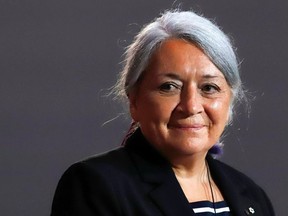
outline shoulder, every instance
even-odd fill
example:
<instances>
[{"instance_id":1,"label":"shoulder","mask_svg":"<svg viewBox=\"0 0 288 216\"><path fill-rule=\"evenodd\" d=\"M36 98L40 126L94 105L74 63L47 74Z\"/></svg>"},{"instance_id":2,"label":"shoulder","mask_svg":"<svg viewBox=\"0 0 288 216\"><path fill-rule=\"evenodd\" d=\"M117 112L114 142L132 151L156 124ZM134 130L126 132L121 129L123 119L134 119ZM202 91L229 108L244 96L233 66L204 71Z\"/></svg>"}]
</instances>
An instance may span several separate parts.
<instances>
[{"instance_id":1,"label":"shoulder","mask_svg":"<svg viewBox=\"0 0 288 216\"><path fill-rule=\"evenodd\" d=\"M211 165L213 174L218 181L221 181L226 183L230 183L236 186L240 190L245 191L249 191L249 193L255 193L255 195L260 194L262 195L263 191L261 187L251 178L247 176L247 175L231 166L221 161L215 159L211 159L214 160L210 163Z\"/></svg>"},{"instance_id":2,"label":"shoulder","mask_svg":"<svg viewBox=\"0 0 288 216\"><path fill-rule=\"evenodd\" d=\"M236 183L243 184L247 185L256 186L256 183L252 179L242 172L227 164L223 162L216 159L212 159L211 162L212 163L208 165L211 166L212 166L214 171L215 170L217 173L221 173L221 175L223 175L227 177L229 177L230 180Z\"/></svg>"},{"instance_id":3,"label":"shoulder","mask_svg":"<svg viewBox=\"0 0 288 216\"><path fill-rule=\"evenodd\" d=\"M125 149L121 147L116 149L103 153L96 155L91 156L75 163L68 168L64 173L63 176L71 176L75 177L79 176L79 178L85 179L85 178L89 179L93 179L95 178L99 179L99 177L105 178L110 178L114 175L117 175L119 177L128 171L133 169L133 167L130 158L129 160L129 155Z\"/></svg>"},{"instance_id":4,"label":"shoulder","mask_svg":"<svg viewBox=\"0 0 288 216\"><path fill-rule=\"evenodd\" d=\"M54 195L51 215L116 215L120 215L121 210L116 194L118 189L124 181L120 179L124 172L120 170L123 170L129 162L127 158L125 150L122 147L102 154L90 157L75 163L66 170L59 181ZM113 208L108 207L113 204Z\"/></svg>"}]
</instances>

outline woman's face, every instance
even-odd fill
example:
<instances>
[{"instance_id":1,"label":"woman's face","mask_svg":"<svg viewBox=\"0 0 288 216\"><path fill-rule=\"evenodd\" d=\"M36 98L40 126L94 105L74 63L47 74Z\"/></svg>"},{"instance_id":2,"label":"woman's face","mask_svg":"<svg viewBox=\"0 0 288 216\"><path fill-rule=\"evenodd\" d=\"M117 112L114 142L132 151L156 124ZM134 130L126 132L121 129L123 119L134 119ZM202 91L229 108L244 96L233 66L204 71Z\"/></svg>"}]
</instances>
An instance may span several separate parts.
<instances>
[{"instance_id":1,"label":"woman's face","mask_svg":"<svg viewBox=\"0 0 288 216\"><path fill-rule=\"evenodd\" d=\"M196 154L201 154L206 155L207 151L217 142L224 129L229 117L229 108L231 100L231 90L223 75L202 51L194 45L183 40L176 39L172 39L164 42L156 51L151 58L150 62L142 77L135 91L129 96L130 104L130 110L132 118L139 123L142 132L146 138L152 145L166 156L171 157L188 156Z\"/></svg>"}]
</instances>

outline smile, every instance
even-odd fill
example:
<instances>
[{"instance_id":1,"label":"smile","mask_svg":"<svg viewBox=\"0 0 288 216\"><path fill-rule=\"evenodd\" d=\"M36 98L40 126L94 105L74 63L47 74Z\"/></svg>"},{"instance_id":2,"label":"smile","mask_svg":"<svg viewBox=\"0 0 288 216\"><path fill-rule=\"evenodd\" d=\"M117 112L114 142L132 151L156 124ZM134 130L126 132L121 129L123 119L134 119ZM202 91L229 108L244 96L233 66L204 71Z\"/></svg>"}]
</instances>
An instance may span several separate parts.
<instances>
[{"instance_id":1,"label":"smile","mask_svg":"<svg viewBox=\"0 0 288 216\"><path fill-rule=\"evenodd\" d=\"M168 125L168 127L172 129L187 130L194 131L198 131L206 127L205 125L201 124L177 124L173 125Z\"/></svg>"}]
</instances>

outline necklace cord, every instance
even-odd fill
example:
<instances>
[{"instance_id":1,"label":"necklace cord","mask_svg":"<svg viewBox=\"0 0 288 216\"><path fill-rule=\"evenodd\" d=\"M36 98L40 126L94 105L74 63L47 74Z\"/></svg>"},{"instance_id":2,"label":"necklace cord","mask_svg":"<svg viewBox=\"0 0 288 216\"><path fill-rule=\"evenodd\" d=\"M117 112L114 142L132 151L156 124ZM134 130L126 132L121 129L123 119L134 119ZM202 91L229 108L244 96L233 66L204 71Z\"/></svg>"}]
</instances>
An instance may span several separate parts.
<instances>
[{"instance_id":1,"label":"necklace cord","mask_svg":"<svg viewBox=\"0 0 288 216\"><path fill-rule=\"evenodd\" d=\"M211 193L212 198L212 202L214 211L214 214L216 214L215 201L213 190L211 181L210 170L207 162L206 160L207 175L208 180Z\"/></svg>"}]
</instances>

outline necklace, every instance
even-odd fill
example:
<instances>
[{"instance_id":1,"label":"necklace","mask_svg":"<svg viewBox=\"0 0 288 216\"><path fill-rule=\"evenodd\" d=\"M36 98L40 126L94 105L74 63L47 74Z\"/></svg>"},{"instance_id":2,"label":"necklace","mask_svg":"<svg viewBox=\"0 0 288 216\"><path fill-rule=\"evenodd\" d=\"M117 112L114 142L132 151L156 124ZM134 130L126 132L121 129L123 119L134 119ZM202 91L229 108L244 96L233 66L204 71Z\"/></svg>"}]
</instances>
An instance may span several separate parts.
<instances>
[{"instance_id":1,"label":"necklace","mask_svg":"<svg viewBox=\"0 0 288 216\"><path fill-rule=\"evenodd\" d=\"M207 176L209 185L212 198L212 202L213 206L214 214L216 214L215 201L213 190L212 184L211 181L210 171L207 161L206 162L207 172Z\"/></svg>"}]
</instances>

